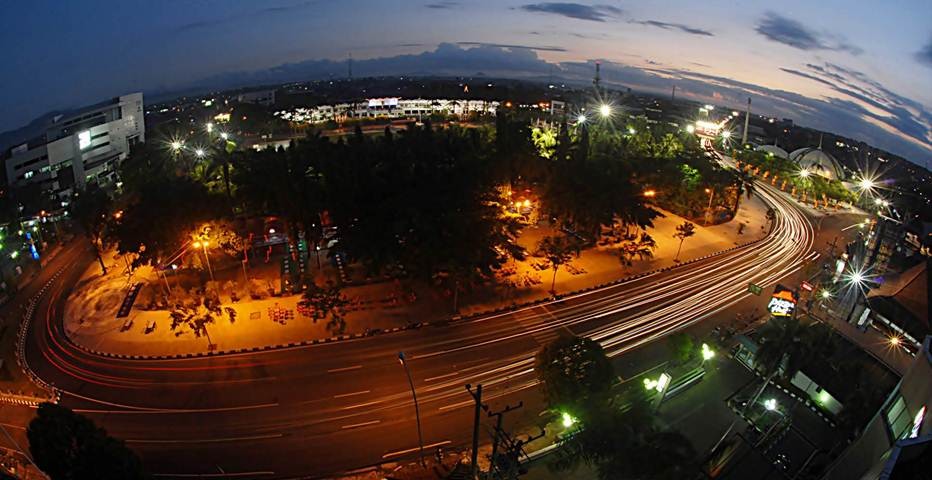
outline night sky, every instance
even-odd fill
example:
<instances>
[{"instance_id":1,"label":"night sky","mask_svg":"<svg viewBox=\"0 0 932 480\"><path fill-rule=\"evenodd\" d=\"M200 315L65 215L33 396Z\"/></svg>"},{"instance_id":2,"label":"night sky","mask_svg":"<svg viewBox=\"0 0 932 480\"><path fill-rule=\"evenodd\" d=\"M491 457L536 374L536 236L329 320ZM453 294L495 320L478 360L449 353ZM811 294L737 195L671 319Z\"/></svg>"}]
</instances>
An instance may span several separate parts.
<instances>
[{"instance_id":1,"label":"night sky","mask_svg":"<svg viewBox=\"0 0 932 480\"><path fill-rule=\"evenodd\" d=\"M584 3L492 0L266 1L177 1L38 1L2 2L0 41L4 54L0 74L0 131L16 128L51 110L79 106L140 89L149 94L205 85L234 86L261 80L286 81L346 75L345 58L352 52L357 75L394 74L483 74L545 79L552 69L555 76L582 81L592 74L591 60L601 59L605 81L647 91L666 92L676 83L678 95L740 108L749 94L759 112L794 118L798 123L861 139L925 165L932 155L932 0L898 0L893 2L784 0L780 2L690 1L669 0Z\"/></svg>"}]
</instances>

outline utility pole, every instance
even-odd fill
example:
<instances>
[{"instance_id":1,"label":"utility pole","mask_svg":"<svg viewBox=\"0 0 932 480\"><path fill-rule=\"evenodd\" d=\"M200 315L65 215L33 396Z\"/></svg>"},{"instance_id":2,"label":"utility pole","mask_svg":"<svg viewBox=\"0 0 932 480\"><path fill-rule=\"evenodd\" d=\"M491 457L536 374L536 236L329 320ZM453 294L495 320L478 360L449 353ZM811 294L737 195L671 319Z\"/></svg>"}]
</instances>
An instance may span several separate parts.
<instances>
[{"instance_id":1,"label":"utility pole","mask_svg":"<svg viewBox=\"0 0 932 480\"><path fill-rule=\"evenodd\" d=\"M749 123L749 119L751 104L751 99L752 98L748 97L745 120L744 123L744 129L742 137L742 149L747 144L748 132Z\"/></svg>"},{"instance_id":2,"label":"utility pole","mask_svg":"<svg viewBox=\"0 0 932 480\"><path fill-rule=\"evenodd\" d=\"M348 78L351 82L353 79L352 65L353 61L351 51L348 55Z\"/></svg>"},{"instance_id":3,"label":"utility pole","mask_svg":"<svg viewBox=\"0 0 932 480\"><path fill-rule=\"evenodd\" d=\"M492 452L489 458L490 460L489 478L498 479L514 479L523 473L519 469L521 456L526 454L522 448L527 444L546 435L544 428L538 435L529 436L523 440L512 437L503 427L503 418L505 414L523 407L523 402L519 401L516 405L507 405L502 410L495 412L491 411L488 405L481 403L481 384L474 391L471 385L467 384L466 388L475 401L472 461L473 469L472 478L478 478L479 472L477 461L479 420L480 409L485 411L489 417L497 417L492 437ZM497 461L502 455L507 456L506 469L500 470Z\"/></svg>"},{"instance_id":4,"label":"utility pole","mask_svg":"<svg viewBox=\"0 0 932 480\"><path fill-rule=\"evenodd\" d=\"M479 471L478 464L478 446L479 426L480 410L483 406L481 401L482 391L482 384L477 384L475 392L471 389L471 385L467 383L466 388L467 390L473 398L475 402L471 457L471 478L477 479Z\"/></svg>"},{"instance_id":5,"label":"utility pole","mask_svg":"<svg viewBox=\"0 0 932 480\"><path fill-rule=\"evenodd\" d=\"M673 85L672 90L671 98L671 102L675 102L676 85Z\"/></svg>"}]
</instances>

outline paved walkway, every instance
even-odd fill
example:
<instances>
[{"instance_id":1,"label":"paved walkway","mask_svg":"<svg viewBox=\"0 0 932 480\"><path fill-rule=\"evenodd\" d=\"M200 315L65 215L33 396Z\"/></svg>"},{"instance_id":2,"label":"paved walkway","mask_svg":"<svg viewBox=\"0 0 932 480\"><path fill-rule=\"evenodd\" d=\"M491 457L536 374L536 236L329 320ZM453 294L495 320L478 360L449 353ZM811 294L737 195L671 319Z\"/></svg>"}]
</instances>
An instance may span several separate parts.
<instances>
[{"instance_id":1,"label":"paved walkway","mask_svg":"<svg viewBox=\"0 0 932 480\"><path fill-rule=\"evenodd\" d=\"M140 294L141 299L148 289L161 289L161 282L151 269L141 268L129 283L121 272L123 261L118 257L109 257L109 275L101 276L97 263L88 265L85 275L73 291L65 312L65 330L73 342L92 350L124 355L181 355L208 351L208 338L196 338L190 331L170 331L170 318L167 311L150 311L133 308L128 319L116 319L116 313L130 284L140 281L149 283ZM293 343L330 337L335 334L323 321L314 322L297 311L298 295L230 303L229 297L221 296L224 306L236 310L236 321L231 323L225 313L207 328L217 352ZM426 286L403 286L401 282L384 281L344 288L344 294L357 305L346 317L346 334L359 334L378 329L384 330L406 326L411 323L441 320L452 316L452 299L448 292ZM568 267L557 272L556 289L560 294L614 281L623 277L672 265L679 241L672 236L683 219L665 211L666 216L657 220L649 232L658 243L654 259L636 261L632 267L623 267L613 247L596 247L586 250ZM549 297L552 270L535 268L543 259L531 257L526 261L512 264L513 273L502 282L512 286L463 292L460 296L460 314L469 314ZM737 218L725 224L707 227L697 225L696 234L683 242L680 258L683 262L761 238L767 233L766 208L756 196L743 200ZM526 228L519 242L532 253L542 237L555 233L546 224ZM242 270L238 267L214 272L220 283L242 277ZM406 288L416 292L416 301L406 296ZM276 270L262 267L249 272L251 277L263 270ZM334 269L325 262L324 273ZM532 279L525 286L521 279Z\"/></svg>"}]
</instances>

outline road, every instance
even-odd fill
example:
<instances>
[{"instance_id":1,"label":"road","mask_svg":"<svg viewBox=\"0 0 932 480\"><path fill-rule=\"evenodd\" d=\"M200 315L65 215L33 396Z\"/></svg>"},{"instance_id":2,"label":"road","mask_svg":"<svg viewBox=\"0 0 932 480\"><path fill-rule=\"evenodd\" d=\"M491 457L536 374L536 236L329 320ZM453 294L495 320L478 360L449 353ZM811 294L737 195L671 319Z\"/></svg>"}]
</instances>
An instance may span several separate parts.
<instances>
[{"instance_id":1,"label":"road","mask_svg":"<svg viewBox=\"0 0 932 480\"><path fill-rule=\"evenodd\" d=\"M63 251L56 263L63 271L39 302L25 348L28 365L41 377L61 390L63 404L88 416L140 453L149 470L159 478L185 478L199 473L212 478L290 478L306 474L321 476L390 461L408 461L418 455L412 396L396 354L403 350L407 354L419 397L425 445L451 447L466 446L471 438L472 401L462 385L483 383L486 398L494 406L523 399L526 407L513 417L515 424L532 425L540 409L532 358L540 346L565 331L598 339L615 358L673 331L694 324L746 299L748 281L767 287L800 268L812 255L812 225L798 210L767 185L760 184L756 192L779 212L771 235L759 242L724 254L610 287L507 313L490 315L443 327L432 327L335 343L273 351L196 359L162 360L123 360L97 357L70 346L62 331L61 314L66 297L93 254L77 247Z\"/></svg>"}]
</instances>

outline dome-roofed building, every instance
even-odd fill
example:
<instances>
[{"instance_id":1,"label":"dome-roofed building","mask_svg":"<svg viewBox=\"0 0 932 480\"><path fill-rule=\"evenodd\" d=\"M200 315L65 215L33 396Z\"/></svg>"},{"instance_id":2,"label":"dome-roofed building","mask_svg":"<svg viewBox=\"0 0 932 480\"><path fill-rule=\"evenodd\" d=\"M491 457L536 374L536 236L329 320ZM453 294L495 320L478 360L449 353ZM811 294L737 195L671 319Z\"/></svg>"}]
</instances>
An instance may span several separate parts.
<instances>
[{"instance_id":1,"label":"dome-roofed building","mask_svg":"<svg viewBox=\"0 0 932 480\"><path fill-rule=\"evenodd\" d=\"M797 163L801 168L809 171L810 173L819 175L825 178L842 181L845 178L844 171L840 164L829 154L823 151L819 148L807 147L795 150L789 154L789 159Z\"/></svg>"},{"instance_id":2,"label":"dome-roofed building","mask_svg":"<svg viewBox=\"0 0 932 480\"><path fill-rule=\"evenodd\" d=\"M761 145L757 147L756 146L755 150L766 153L766 154L785 159L789 159L789 154L783 149L775 145Z\"/></svg>"}]
</instances>

